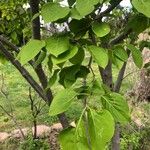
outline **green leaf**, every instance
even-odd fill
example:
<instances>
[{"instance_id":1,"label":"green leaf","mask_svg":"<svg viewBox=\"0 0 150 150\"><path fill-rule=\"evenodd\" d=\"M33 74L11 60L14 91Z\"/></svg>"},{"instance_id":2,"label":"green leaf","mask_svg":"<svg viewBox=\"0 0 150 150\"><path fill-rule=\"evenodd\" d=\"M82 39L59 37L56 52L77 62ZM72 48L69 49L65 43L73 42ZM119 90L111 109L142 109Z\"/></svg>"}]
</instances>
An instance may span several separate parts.
<instances>
[{"instance_id":1,"label":"green leaf","mask_svg":"<svg viewBox=\"0 0 150 150\"><path fill-rule=\"evenodd\" d=\"M86 78L87 76L90 72L90 71L87 67L83 66L80 66L80 70L76 73L76 78Z\"/></svg>"},{"instance_id":2,"label":"green leaf","mask_svg":"<svg viewBox=\"0 0 150 150\"><path fill-rule=\"evenodd\" d=\"M0 51L0 62L1 64L5 64L7 61L6 57L2 54L1 53Z\"/></svg>"},{"instance_id":3,"label":"green leaf","mask_svg":"<svg viewBox=\"0 0 150 150\"><path fill-rule=\"evenodd\" d=\"M70 46L68 37L64 36L52 36L46 40L46 48L50 54L51 54L57 57L59 55L68 50Z\"/></svg>"},{"instance_id":4,"label":"green leaf","mask_svg":"<svg viewBox=\"0 0 150 150\"><path fill-rule=\"evenodd\" d=\"M15 41L17 38L17 33L15 31L11 33L11 38Z\"/></svg>"},{"instance_id":5,"label":"green leaf","mask_svg":"<svg viewBox=\"0 0 150 150\"><path fill-rule=\"evenodd\" d=\"M74 46L72 48L58 56L59 57L52 56L52 60L53 64L59 64L64 62L70 59L74 56L75 56L75 55L78 51L78 47Z\"/></svg>"},{"instance_id":6,"label":"green leaf","mask_svg":"<svg viewBox=\"0 0 150 150\"><path fill-rule=\"evenodd\" d=\"M137 35L141 33L147 29L147 27L148 29L150 25L149 24L149 19L143 15L139 14L135 15L132 17L131 18L127 24L126 28L124 29L126 30L130 30L134 31Z\"/></svg>"},{"instance_id":7,"label":"green leaf","mask_svg":"<svg viewBox=\"0 0 150 150\"><path fill-rule=\"evenodd\" d=\"M52 0L52 2L54 2L58 3L63 1L65 0ZM50 2L51 2L51 1L50 0Z\"/></svg>"},{"instance_id":8,"label":"green leaf","mask_svg":"<svg viewBox=\"0 0 150 150\"><path fill-rule=\"evenodd\" d=\"M52 59L50 54L48 57L48 62L47 63L49 71L52 73L53 65Z\"/></svg>"},{"instance_id":9,"label":"green leaf","mask_svg":"<svg viewBox=\"0 0 150 150\"><path fill-rule=\"evenodd\" d=\"M130 44L129 45L128 43L127 48L131 51L133 60L136 66L141 69L143 65L143 61L142 52L134 46Z\"/></svg>"},{"instance_id":10,"label":"green leaf","mask_svg":"<svg viewBox=\"0 0 150 150\"><path fill-rule=\"evenodd\" d=\"M26 45L22 47L17 57L17 59L19 59L22 65L26 64L26 63L35 57L40 51L44 46L45 48L45 41L35 40L36 39L31 39Z\"/></svg>"},{"instance_id":11,"label":"green leaf","mask_svg":"<svg viewBox=\"0 0 150 150\"><path fill-rule=\"evenodd\" d=\"M60 145L62 150L77 150L75 139L75 128L70 127L70 128L63 130L59 135L58 140L59 138Z\"/></svg>"},{"instance_id":12,"label":"green leaf","mask_svg":"<svg viewBox=\"0 0 150 150\"><path fill-rule=\"evenodd\" d=\"M129 109L128 105L124 97L121 95L117 93L109 93L111 94L107 94L103 96L101 97L103 98L101 98L104 109L106 109L111 113L114 118L116 122L125 123L126 123L130 120Z\"/></svg>"},{"instance_id":13,"label":"green leaf","mask_svg":"<svg viewBox=\"0 0 150 150\"><path fill-rule=\"evenodd\" d=\"M70 21L72 22L69 23L69 27L72 33L73 32L75 34L80 34L82 31L84 36L87 30L87 27L89 23L90 22L86 19L84 19L78 20L74 19Z\"/></svg>"},{"instance_id":14,"label":"green leaf","mask_svg":"<svg viewBox=\"0 0 150 150\"><path fill-rule=\"evenodd\" d=\"M88 50L89 50L93 58L96 62L97 64L103 68L105 68L108 63L108 55L105 49L104 49L100 47L94 46L95 45L91 46L88 46Z\"/></svg>"},{"instance_id":15,"label":"green leaf","mask_svg":"<svg viewBox=\"0 0 150 150\"><path fill-rule=\"evenodd\" d=\"M78 51L74 57L69 60L72 64L81 64L85 56L85 54L83 48L79 48Z\"/></svg>"},{"instance_id":16,"label":"green leaf","mask_svg":"<svg viewBox=\"0 0 150 150\"><path fill-rule=\"evenodd\" d=\"M92 109L91 108L88 112L88 121L89 129L89 133L91 137L91 142L92 148L96 150L98 148L100 150L104 150L107 143L108 142L110 141L113 136L115 127L115 123L113 118L109 111L105 110L99 112Z\"/></svg>"},{"instance_id":17,"label":"green leaf","mask_svg":"<svg viewBox=\"0 0 150 150\"><path fill-rule=\"evenodd\" d=\"M46 88L51 88L49 87L53 86L57 79L57 75L59 71L59 69L56 69L53 74L50 78L48 83L48 87Z\"/></svg>"},{"instance_id":18,"label":"green leaf","mask_svg":"<svg viewBox=\"0 0 150 150\"><path fill-rule=\"evenodd\" d=\"M141 13L148 17L150 17L150 1L148 0L132 0L132 3L135 8Z\"/></svg>"},{"instance_id":19,"label":"green leaf","mask_svg":"<svg viewBox=\"0 0 150 150\"><path fill-rule=\"evenodd\" d=\"M89 145L87 141L91 140L90 141L90 144L93 150L96 150L97 148L100 150L104 150L107 143L108 142L110 141L113 135L114 131L114 129L115 125L114 120L111 114L107 110L99 111L99 112L89 108L89 110L87 110L87 114L82 115L77 125L76 130L76 136L77 146L79 149L87 150L89 149ZM85 120L85 117L87 121L88 119L88 124ZM88 131L88 135L87 133Z\"/></svg>"},{"instance_id":20,"label":"green leaf","mask_svg":"<svg viewBox=\"0 0 150 150\"><path fill-rule=\"evenodd\" d=\"M77 125L75 134L75 138L76 142L77 150L82 150L80 149L85 150L89 150L89 146L87 138L87 129L86 131L87 127L85 127L84 117L85 113L85 109L83 110Z\"/></svg>"},{"instance_id":21,"label":"green leaf","mask_svg":"<svg viewBox=\"0 0 150 150\"><path fill-rule=\"evenodd\" d=\"M103 37L107 35L110 31L110 27L107 23L101 22L103 23L95 22L92 24L92 29L95 34L99 37Z\"/></svg>"},{"instance_id":22,"label":"green leaf","mask_svg":"<svg viewBox=\"0 0 150 150\"><path fill-rule=\"evenodd\" d=\"M150 49L150 42L148 41L140 41L139 44L139 48L142 49L146 48Z\"/></svg>"},{"instance_id":23,"label":"green leaf","mask_svg":"<svg viewBox=\"0 0 150 150\"><path fill-rule=\"evenodd\" d=\"M87 96L91 94L91 91L89 90L91 90L89 86L83 86L85 85L81 86L75 89L75 90L78 94L77 98L79 99L83 99L82 100L86 98L87 98Z\"/></svg>"},{"instance_id":24,"label":"green leaf","mask_svg":"<svg viewBox=\"0 0 150 150\"><path fill-rule=\"evenodd\" d=\"M51 3L45 3L47 4L43 5L41 12L41 14L43 18L45 23L53 22L59 20L57 19L61 19L63 18L69 14L70 10L68 7L61 7L59 3L55 3L49 2Z\"/></svg>"},{"instance_id":25,"label":"green leaf","mask_svg":"<svg viewBox=\"0 0 150 150\"><path fill-rule=\"evenodd\" d=\"M46 52L45 51L41 51L39 57L38 55L38 59L35 61L34 66L35 69L39 64L41 64L46 57Z\"/></svg>"},{"instance_id":26,"label":"green leaf","mask_svg":"<svg viewBox=\"0 0 150 150\"><path fill-rule=\"evenodd\" d=\"M119 46L115 46L113 49L115 50L113 51L114 55L115 55L121 60L125 62L126 62L128 58L128 54L127 53L122 46L118 45Z\"/></svg>"},{"instance_id":27,"label":"green leaf","mask_svg":"<svg viewBox=\"0 0 150 150\"><path fill-rule=\"evenodd\" d=\"M150 62L148 62L144 64L144 68L147 68L145 69L150 70Z\"/></svg>"},{"instance_id":28,"label":"green leaf","mask_svg":"<svg viewBox=\"0 0 150 150\"><path fill-rule=\"evenodd\" d=\"M73 85L72 84L76 81L76 74L80 69L80 65L71 65L73 66L66 67L62 69L59 75L60 78L59 83L65 87L69 87Z\"/></svg>"},{"instance_id":29,"label":"green leaf","mask_svg":"<svg viewBox=\"0 0 150 150\"><path fill-rule=\"evenodd\" d=\"M110 87L105 84L101 84L102 87L105 93L107 94L111 93L111 91Z\"/></svg>"},{"instance_id":30,"label":"green leaf","mask_svg":"<svg viewBox=\"0 0 150 150\"><path fill-rule=\"evenodd\" d=\"M72 102L77 94L74 90L70 89L66 89L62 90L59 92L57 94L54 98L51 104L49 112L50 116L54 116L63 112L67 110L70 106Z\"/></svg>"},{"instance_id":31,"label":"green leaf","mask_svg":"<svg viewBox=\"0 0 150 150\"><path fill-rule=\"evenodd\" d=\"M76 3L76 7L78 11L81 16L85 16L92 12L94 10L94 6L91 2L91 0L77 0Z\"/></svg>"},{"instance_id":32,"label":"green leaf","mask_svg":"<svg viewBox=\"0 0 150 150\"><path fill-rule=\"evenodd\" d=\"M113 53L111 60L112 58L112 62L117 68L118 69L120 70L122 68L124 61L119 58L115 55Z\"/></svg>"},{"instance_id":33,"label":"green leaf","mask_svg":"<svg viewBox=\"0 0 150 150\"><path fill-rule=\"evenodd\" d=\"M60 77L59 83L65 87L69 87L76 82L77 78L84 78L88 75L89 71L89 70L88 68L84 66L80 66L78 63L77 65L73 65L68 67L63 68L61 71L59 75Z\"/></svg>"},{"instance_id":34,"label":"green leaf","mask_svg":"<svg viewBox=\"0 0 150 150\"><path fill-rule=\"evenodd\" d=\"M82 19L82 17L78 11L74 6L71 10L71 16L73 19L77 19L78 20Z\"/></svg>"},{"instance_id":35,"label":"green leaf","mask_svg":"<svg viewBox=\"0 0 150 150\"><path fill-rule=\"evenodd\" d=\"M88 123L86 123L85 118L85 110L83 110L83 111L77 125L76 129L71 127L61 132L59 136L59 139L61 147L64 150L70 149L77 150L89 150L89 146L88 141L90 138L90 144L93 150L96 150L97 148L100 150L104 150L107 143L108 142L110 141L114 133L115 124L112 115L108 112L110 111L104 110L99 112L92 109L88 109L87 112L86 118L88 119ZM88 136L87 134L88 131Z\"/></svg>"},{"instance_id":36,"label":"green leaf","mask_svg":"<svg viewBox=\"0 0 150 150\"><path fill-rule=\"evenodd\" d=\"M94 9L94 5L95 5L101 1L99 0L76 0L76 8L80 14L81 16L85 16L92 12Z\"/></svg>"},{"instance_id":37,"label":"green leaf","mask_svg":"<svg viewBox=\"0 0 150 150\"><path fill-rule=\"evenodd\" d=\"M95 95L98 95L99 97L105 94L105 92L103 88L100 83L100 81L96 80L93 82L92 81L92 85L90 89L91 93Z\"/></svg>"}]
</instances>

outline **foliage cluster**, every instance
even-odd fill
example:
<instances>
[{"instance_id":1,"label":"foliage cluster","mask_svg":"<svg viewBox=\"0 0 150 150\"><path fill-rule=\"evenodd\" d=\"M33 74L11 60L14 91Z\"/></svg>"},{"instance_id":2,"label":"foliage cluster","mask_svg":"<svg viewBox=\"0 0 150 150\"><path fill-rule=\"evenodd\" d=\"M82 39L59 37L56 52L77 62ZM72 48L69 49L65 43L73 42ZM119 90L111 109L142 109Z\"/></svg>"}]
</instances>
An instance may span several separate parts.
<instances>
[{"instance_id":1,"label":"foliage cluster","mask_svg":"<svg viewBox=\"0 0 150 150\"><path fill-rule=\"evenodd\" d=\"M29 2L31 11L32 21L32 38L19 50L1 37L0 44L1 53L20 71L22 75L42 98L45 101L50 105L49 115L53 116L57 115L62 123L63 127L67 127L68 125L67 121L64 121L64 112L68 110L71 105L75 100L83 103L83 109L79 119L76 124L76 127L69 127L60 133L59 138L61 147L65 150L70 149L74 150L81 149L85 150L90 149L97 149L102 150L106 148L108 143L113 137L115 129L115 124L124 124L130 122L130 111L125 97L119 93L127 62L130 55L131 55L136 66L139 68L143 68L143 59L140 47L142 43L137 43L137 38L138 34L149 28L149 10L150 2L147 0L146 1L132 0L133 9L128 12L121 7L117 7L122 0L68 0L68 5L64 6L61 2L63 0L47 1L40 1L30 0ZM28 14L28 9L24 10L22 6L20 6L19 13L26 16L17 17L20 15L7 16L6 14L11 12L4 11L6 6L3 2L1 15L2 23L8 23L12 18L12 21L18 20L22 22L21 24L17 22L13 25L17 25L18 31L27 27L28 22L31 18ZM40 33L42 27L40 25L40 16L45 24L53 24L55 25L64 24L65 28L61 31L46 37L41 38ZM10 36L9 34L13 34L11 38L16 39L13 41L19 45L23 45L18 39L20 32L18 34L17 30L13 33L11 29L12 25L8 26L10 31L4 28L7 25L3 25L1 28L3 34ZM28 72L25 68L25 64L30 63L37 75L42 85L42 88ZM53 97L52 92L53 85L57 81L64 88ZM121 19L121 29L113 28L113 23L119 15ZM115 82L112 73L112 67L114 64L118 69L118 76ZM100 77L96 77L92 67L95 63L100 73ZM46 75L42 68L42 62L46 61L48 72ZM4 45L10 46L9 48L15 49L15 54L7 51ZM94 102L96 96L100 104L95 107ZM101 11L104 5L109 7L105 11ZM90 56L86 64L83 63L87 56ZM117 138L112 145L112 147L116 147ZM89 75L92 76L90 81L86 81ZM24 5L24 0L20 2ZM16 3L12 3L11 8ZM101 78L101 82L96 79ZM76 84L78 80L81 84ZM47 76L49 76L49 81L47 80Z\"/></svg>"}]
</instances>

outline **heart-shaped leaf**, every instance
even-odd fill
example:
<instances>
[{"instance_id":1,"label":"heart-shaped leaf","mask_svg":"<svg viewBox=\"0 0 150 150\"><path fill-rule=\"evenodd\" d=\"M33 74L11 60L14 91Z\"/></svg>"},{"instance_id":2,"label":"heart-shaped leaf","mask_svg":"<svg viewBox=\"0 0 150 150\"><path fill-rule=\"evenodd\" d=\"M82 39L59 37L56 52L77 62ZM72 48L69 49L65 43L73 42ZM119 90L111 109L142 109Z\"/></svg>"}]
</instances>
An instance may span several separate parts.
<instances>
[{"instance_id":1,"label":"heart-shaped leaf","mask_svg":"<svg viewBox=\"0 0 150 150\"><path fill-rule=\"evenodd\" d=\"M48 2L50 3L45 3L47 4L43 5L41 12L41 14L43 18L45 23L53 22L59 20L57 19L61 19L63 18L69 14L70 10L68 7L61 7L59 3Z\"/></svg>"},{"instance_id":2,"label":"heart-shaped leaf","mask_svg":"<svg viewBox=\"0 0 150 150\"><path fill-rule=\"evenodd\" d=\"M103 37L107 35L110 31L110 27L107 23L101 22L103 23L95 22L92 24L92 29L95 34L99 37Z\"/></svg>"},{"instance_id":3,"label":"heart-shaped leaf","mask_svg":"<svg viewBox=\"0 0 150 150\"><path fill-rule=\"evenodd\" d=\"M92 45L94 46L88 46L88 50L89 50L93 58L96 62L97 64L103 68L105 68L108 63L108 55L106 50L100 47L99 47Z\"/></svg>"},{"instance_id":4,"label":"heart-shaped leaf","mask_svg":"<svg viewBox=\"0 0 150 150\"><path fill-rule=\"evenodd\" d=\"M36 39L31 39L26 45L22 47L17 57L17 60L18 58L23 66L25 64L32 59L40 52L43 47L45 47L45 41L35 40Z\"/></svg>"},{"instance_id":5,"label":"heart-shaped leaf","mask_svg":"<svg viewBox=\"0 0 150 150\"><path fill-rule=\"evenodd\" d=\"M62 90L59 92L57 94L54 98L51 104L49 112L50 116L54 116L63 112L67 110L70 106L72 102L77 94L74 90L70 89L66 89Z\"/></svg>"}]
</instances>

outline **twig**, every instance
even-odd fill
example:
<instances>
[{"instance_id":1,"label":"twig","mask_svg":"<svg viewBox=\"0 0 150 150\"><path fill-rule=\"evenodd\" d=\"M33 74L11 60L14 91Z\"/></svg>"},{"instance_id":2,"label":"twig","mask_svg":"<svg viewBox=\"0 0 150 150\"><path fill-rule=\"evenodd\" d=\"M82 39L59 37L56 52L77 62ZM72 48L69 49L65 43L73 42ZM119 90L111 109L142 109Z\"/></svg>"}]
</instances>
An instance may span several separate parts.
<instances>
[{"instance_id":1,"label":"twig","mask_svg":"<svg viewBox=\"0 0 150 150\"><path fill-rule=\"evenodd\" d=\"M31 87L29 87L29 96L31 107L31 108L33 119L34 130L33 137L35 140L37 137L37 117L39 113L37 109L36 105L34 105L34 100L32 96L31 89Z\"/></svg>"},{"instance_id":2,"label":"twig","mask_svg":"<svg viewBox=\"0 0 150 150\"><path fill-rule=\"evenodd\" d=\"M87 115L87 112L85 111L83 116L84 120L85 127L85 131L87 139L87 143L88 143L89 150L92 150L91 139L89 131L89 123Z\"/></svg>"},{"instance_id":3,"label":"twig","mask_svg":"<svg viewBox=\"0 0 150 150\"><path fill-rule=\"evenodd\" d=\"M137 70L129 73L125 76L124 76L122 80L123 80L129 76L134 73L140 72L142 70Z\"/></svg>"},{"instance_id":4,"label":"twig","mask_svg":"<svg viewBox=\"0 0 150 150\"><path fill-rule=\"evenodd\" d=\"M0 108L12 119L15 125L16 125L20 132L24 140L25 138L25 136L22 130L15 117L14 118L13 110L11 104L11 102L9 102L10 110L11 108L11 113L10 113L1 105L0 104ZM2 82L1 91L3 95L4 95L7 100L8 98L8 92L7 94L3 91L4 81L4 77L2 73Z\"/></svg>"},{"instance_id":5,"label":"twig","mask_svg":"<svg viewBox=\"0 0 150 150\"><path fill-rule=\"evenodd\" d=\"M116 0L113 4L109 6L106 10L100 13L100 15L97 15L95 19L97 20L101 20L102 18L103 17L107 14L111 12L115 7L117 7L122 0Z\"/></svg>"},{"instance_id":6,"label":"twig","mask_svg":"<svg viewBox=\"0 0 150 150\"><path fill-rule=\"evenodd\" d=\"M109 42L109 46L112 46L121 42L126 38L127 38L127 37L132 31L133 30L129 29L128 30L122 33L118 36L113 39Z\"/></svg>"}]
</instances>

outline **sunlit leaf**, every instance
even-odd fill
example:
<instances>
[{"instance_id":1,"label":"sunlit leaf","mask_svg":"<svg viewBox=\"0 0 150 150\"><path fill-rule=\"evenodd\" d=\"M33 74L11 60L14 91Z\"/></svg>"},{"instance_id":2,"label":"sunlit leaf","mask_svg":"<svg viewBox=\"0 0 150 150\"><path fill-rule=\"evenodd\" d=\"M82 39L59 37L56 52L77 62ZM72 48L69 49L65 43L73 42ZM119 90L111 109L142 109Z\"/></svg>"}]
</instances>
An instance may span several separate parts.
<instances>
[{"instance_id":1,"label":"sunlit leaf","mask_svg":"<svg viewBox=\"0 0 150 150\"><path fill-rule=\"evenodd\" d=\"M105 68L108 63L108 55L106 50L100 47L94 46L95 45L91 46L88 46L88 49L93 57L93 58L96 62L97 64L103 68Z\"/></svg>"},{"instance_id":2,"label":"sunlit leaf","mask_svg":"<svg viewBox=\"0 0 150 150\"><path fill-rule=\"evenodd\" d=\"M67 110L70 106L72 102L77 94L74 90L70 89L64 89L57 93L52 102L50 107L49 114L50 116L54 116L63 112Z\"/></svg>"},{"instance_id":3,"label":"sunlit leaf","mask_svg":"<svg viewBox=\"0 0 150 150\"><path fill-rule=\"evenodd\" d=\"M126 99L121 95L117 93L109 93L111 94L107 94L103 96L102 96L101 100L102 100L103 107L109 111L112 115L114 118L116 122L122 123L126 123L130 121L129 107L128 106Z\"/></svg>"},{"instance_id":4,"label":"sunlit leaf","mask_svg":"<svg viewBox=\"0 0 150 150\"><path fill-rule=\"evenodd\" d=\"M95 34L99 37L103 37L107 35L110 31L110 28L108 24L103 22L102 23L96 22L95 21L92 25L92 29Z\"/></svg>"},{"instance_id":5,"label":"sunlit leaf","mask_svg":"<svg viewBox=\"0 0 150 150\"><path fill-rule=\"evenodd\" d=\"M48 87L46 88L51 88L49 87L53 86L57 79L57 75L59 71L59 69L56 69L53 74L50 78L48 82Z\"/></svg>"},{"instance_id":6,"label":"sunlit leaf","mask_svg":"<svg viewBox=\"0 0 150 150\"><path fill-rule=\"evenodd\" d=\"M78 51L78 47L74 46L67 51L63 53L57 57L54 57L53 55L52 60L53 64L59 64L64 62L70 59L74 56L75 56L75 55Z\"/></svg>"},{"instance_id":7,"label":"sunlit leaf","mask_svg":"<svg viewBox=\"0 0 150 150\"><path fill-rule=\"evenodd\" d=\"M127 53L124 49L123 47L118 45L119 46L115 46L114 49L114 51L113 52L115 56L116 56L123 61L126 62L128 58L128 54Z\"/></svg>"},{"instance_id":8,"label":"sunlit leaf","mask_svg":"<svg viewBox=\"0 0 150 150\"><path fill-rule=\"evenodd\" d=\"M114 125L114 120L112 116L109 112L110 111L105 110L101 111L96 111L92 109L90 109L87 111L87 115L85 114L86 116L83 115L81 119L79 121L77 125L76 132L76 140L78 141L77 146L80 149L82 146L82 149L87 150L91 147L96 150L97 148L100 150L104 150L107 143L108 142L110 141L113 135L114 131L115 123ZM89 121L87 122L86 123L86 118ZM90 140L90 146L89 144L88 140L89 142Z\"/></svg>"},{"instance_id":9,"label":"sunlit leaf","mask_svg":"<svg viewBox=\"0 0 150 150\"><path fill-rule=\"evenodd\" d=\"M133 5L139 12L144 14L145 16L150 17L150 10L149 12L150 6L150 1L148 0L132 0L132 3Z\"/></svg>"},{"instance_id":10,"label":"sunlit leaf","mask_svg":"<svg viewBox=\"0 0 150 150\"><path fill-rule=\"evenodd\" d=\"M69 41L68 37L64 36L53 36L49 37L46 41L46 48L50 54L51 54L57 57L59 55L68 50L70 45L69 46Z\"/></svg>"},{"instance_id":11,"label":"sunlit leaf","mask_svg":"<svg viewBox=\"0 0 150 150\"><path fill-rule=\"evenodd\" d=\"M70 128L63 130L59 135L59 139L60 145L62 149L63 150L77 150L75 139L75 128L70 127Z\"/></svg>"},{"instance_id":12,"label":"sunlit leaf","mask_svg":"<svg viewBox=\"0 0 150 150\"><path fill-rule=\"evenodd\" d=\"M59 3L54 3L50 2L48 3L47 3L43 6L42 7L41 14L43 18L45 23L53 22L58 20L59 19L63 18L68 15L68 14L70 11L71 10L67 7L61 7Z\"/></svg>"},{"instance_id":13,"label":"sunlit leaf","mask_svg":"<svg viewBox=\"0 0 150 150\"><path fill-rule=\"evenodd\" d=\"M26 63L35 57L41 50L45 45L45 41L35 40L36 39L31 39L26 45L22 47L17 57L20 61L22 65L26 64Z\"/></svg>"},{"instance_id":14,"label":"sunlit leaf","mask_svg":"<svg viewBox=\"0 0 150 150\"><path fill-rule=\"evenodd\" d=\"M135 64L138 68L142 68L143 64L143 61L142 52L134 46L130 44L129 45L128 43L127 48L131 51L133 60Z\"/></svg>"}]
</instances>

